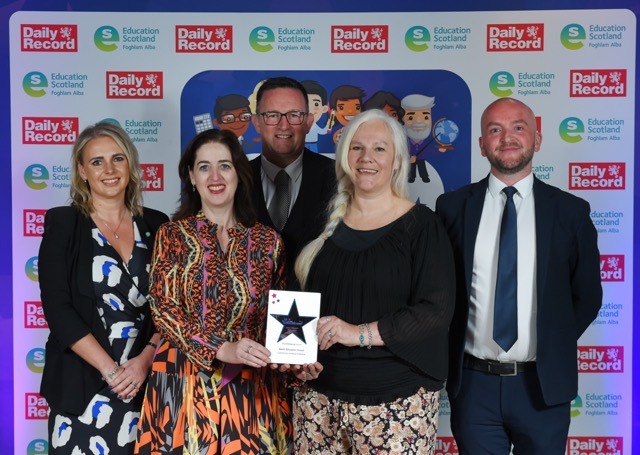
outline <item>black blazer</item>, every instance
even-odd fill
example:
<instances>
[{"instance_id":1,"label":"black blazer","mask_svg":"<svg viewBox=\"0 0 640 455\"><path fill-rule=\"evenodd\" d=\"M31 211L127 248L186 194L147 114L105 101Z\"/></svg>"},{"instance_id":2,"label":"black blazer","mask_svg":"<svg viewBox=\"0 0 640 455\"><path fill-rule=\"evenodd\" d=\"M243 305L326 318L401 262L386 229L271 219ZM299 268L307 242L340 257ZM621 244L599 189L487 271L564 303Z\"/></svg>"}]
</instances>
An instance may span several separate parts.
<instances>
[{"instance_id":1,"label":"black blazer","mask_svg":"<svg viewBox=\"0 0 640 455\"><path fill-rule=\"evenodd\" d=\"M295 260L303 247L322 232L327 220L327 210L328 204L336 189L335 160L313 152L305 148L303 152L301 187L286 224L280 233L284 242L286 255L287 273L287 286L290 290L295 287L296 280L293 270ZM276 229L268 213L261 181L261 155L251 161L253 172L253 197L259 222Z\"/></svg>"},{"instance_id":2,"label":"black blazer","mask_svg":"<svg viewBox=\"0 0 640 455\"><path fill-rule=\"evenodd\" d=\"M537 375L545 403L550 406L571 401L577 395L578 379L576 352L578 339L596 317L602 302L597 232L590 218L590 205L584 200L534 178L533 192L535 197L537 304ZM450 332L450 368L447 386L448 393L455 398L460 386L466 329L468 320L470 287L475 244L488 183L488 177L478 182L440 196L436 203L436 211L440 216L448 232L454 251L457 279L457 291L456 308Z\"/></svg>"},{"instance_id":3,"label":"black blazer","mask_svg":"<svg viewBox=\"0 0 640 455\"><path fill-rule=\"evenodd\" d=\"M51 208L46 214L43 236L39 251L38 270L42 304L50 332L46 347L46 360L41 385L41 395L46 398L51 407L79 416L93 397L104 384L98 371L73 352L69 346L91 332L105 351L111 353L108 335L98 314L92 276L91 220L73 206ZM144 241L151 252L156 231L160 225L169 220L166 215L156 210L145 208L142 217L134 217ZM130 354L136 355L142 351L155 330L151 321L151 317L147 317L144 329L140 332Z\"/></svg>"}]
</instances>

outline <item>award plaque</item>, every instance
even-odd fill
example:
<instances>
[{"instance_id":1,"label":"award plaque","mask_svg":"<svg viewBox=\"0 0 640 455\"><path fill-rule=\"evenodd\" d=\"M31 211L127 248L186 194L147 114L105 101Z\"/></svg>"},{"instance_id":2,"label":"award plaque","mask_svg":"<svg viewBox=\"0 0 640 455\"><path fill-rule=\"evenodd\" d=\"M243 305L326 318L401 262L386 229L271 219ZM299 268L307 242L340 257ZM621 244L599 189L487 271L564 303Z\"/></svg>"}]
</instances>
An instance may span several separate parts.
<instances>
[{"instance_id":1,"label":"award plaque","mask_svg":"<svg viewBox=\"0 0 640 455\"><path fill-rule=\"evenodd\" d=\"M269 290L269 297L266 338L266 347L271 353L271 362L277 364L299 365L316 362L318 345L317 338L317 326L320 309L320 293L286 291L280 290Z\"/></svg>"}]
</instances>

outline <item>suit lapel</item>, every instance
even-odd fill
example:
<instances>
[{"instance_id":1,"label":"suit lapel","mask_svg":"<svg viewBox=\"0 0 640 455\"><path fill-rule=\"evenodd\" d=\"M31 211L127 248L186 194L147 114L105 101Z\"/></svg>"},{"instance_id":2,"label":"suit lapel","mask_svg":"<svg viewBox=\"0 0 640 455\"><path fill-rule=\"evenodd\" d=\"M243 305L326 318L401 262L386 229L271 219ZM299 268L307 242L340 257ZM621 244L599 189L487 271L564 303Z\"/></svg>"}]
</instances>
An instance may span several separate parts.
<instances>
[{"instance_id":1,"label":"suit lapel","mask_svg":"<svg viewBox=\"0 0 640 455\"><path fill-rule=\"evenodd\" d=\"M536 234L536 258L537 264L536 273L538 302L542 298L547 276L547 266L551 254L550 249L553 224L552 218L555 211L555 202L548 189L547 185L534 177L534 184L533 188L534 194Z\"/></svg>"},{"instance_id":2,"label":"suit lapel","mask_svg":"<svg viewBox=\"0 0 640 455\"><path fill-rule=\"evenodd\" d=\"M471 289L471 278L472 274L475 245L484 203L485 195L488 183L488 176L470 188L469 194L465 205L464 224L464 252L465 274L467 289Z\"/></svg>"}]
</instances>

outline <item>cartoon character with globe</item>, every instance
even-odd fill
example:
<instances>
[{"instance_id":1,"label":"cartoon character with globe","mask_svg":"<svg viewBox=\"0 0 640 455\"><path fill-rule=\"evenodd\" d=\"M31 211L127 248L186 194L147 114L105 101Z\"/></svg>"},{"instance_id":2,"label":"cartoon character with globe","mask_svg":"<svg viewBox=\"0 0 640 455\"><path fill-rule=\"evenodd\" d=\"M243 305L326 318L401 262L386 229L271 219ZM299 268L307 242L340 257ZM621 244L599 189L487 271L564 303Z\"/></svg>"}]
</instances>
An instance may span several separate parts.
<instances>
[{"instance_id":1,"label":"cartoon character with globe","mask_svg":"<svg viewBox=\"0 0 640 455\"><path fill-rule=\"evenodd\" d=\"M432 128L432 114L431 110L435 105L435 97L431 97L420 94L411 94L404 97L401 101L401 106L405 111L402 119L408 140L410 159L409 183L414 183L417 173L425 184L430 181L426 160L430 153L428 146L435 140L438 145L436 149L442 153L453 149L452 144L457 138L459 131L458 126L451 120L444 118L438 120Z\"/></svg>"}]
</instances>

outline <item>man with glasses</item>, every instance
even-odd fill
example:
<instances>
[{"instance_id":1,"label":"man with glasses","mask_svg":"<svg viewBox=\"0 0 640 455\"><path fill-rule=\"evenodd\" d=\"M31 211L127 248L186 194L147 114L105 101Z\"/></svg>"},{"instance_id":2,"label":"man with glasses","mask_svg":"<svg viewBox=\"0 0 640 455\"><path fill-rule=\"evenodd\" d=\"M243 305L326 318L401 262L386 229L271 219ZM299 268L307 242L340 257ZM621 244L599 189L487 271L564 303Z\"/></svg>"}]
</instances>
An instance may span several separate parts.
<instances>
[{"instance_id":1,"label":"man with glasses","mask_svg":"<svg viewBox=\"0 0 640 455\"><path fill-rule=\"evenodd\" d=\"M252 117L249 100L242 95L236 94L228 94L217 98L214 107L214 119L213 124L218 128L222 130L229 130L234 133L242 145L244 150L247 150L249 144L245 144L244 135L248 130Z\"/></svg>"},{"instance_id":2,"label":"man with glasses","mask_svg":"<svg viewBox=\"0 0 640 455\"><path fill-rule=\"evenodd\" d=\"M287 257L289 289L295 287L293 268L297 255L305 244L319 235L325 223L328 202L335 189L335 164L333 160L305 148L305 138L314 122L313 116L309 114L308 97L305 88L297 81L287 77L274 77L266 80L258 90L256 98L256 112L253 118L253 123L262 139L262 154L251 162L254 180L254 198L259 222L275 228L283 237Z\"/></svg>"}]
</instances>

